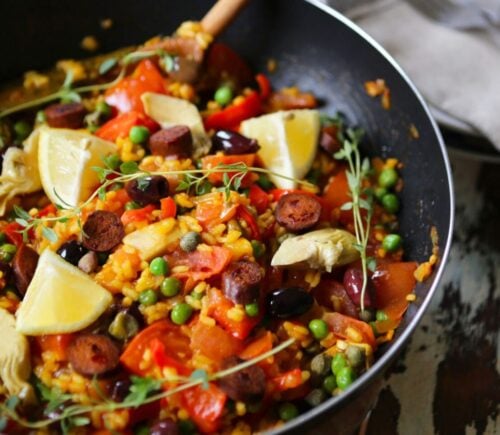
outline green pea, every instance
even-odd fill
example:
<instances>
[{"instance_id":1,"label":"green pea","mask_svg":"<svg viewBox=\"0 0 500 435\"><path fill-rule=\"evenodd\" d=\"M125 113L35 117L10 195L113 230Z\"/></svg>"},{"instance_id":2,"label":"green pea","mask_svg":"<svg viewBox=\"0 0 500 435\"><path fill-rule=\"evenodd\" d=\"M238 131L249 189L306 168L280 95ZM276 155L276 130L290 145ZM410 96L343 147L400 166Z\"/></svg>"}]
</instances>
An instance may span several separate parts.
<instances>
[{"instance_id":1,"label":"green pea","mask_svg":"<svg viewBox=\"0 0 500 435\"><path fill-rule=\"evenodd\" d=\"M279 415L281 420L286 421L292 420L293 418L297 417L299 413L297 407L293 404L289 402L287 402L280 405L279 410Z\"/></svg>"},{"instance_id":2,"label":"green pea","mask_svg":"<svg viewBox=\"0 0 500 435\"><path fill-rule=\"evenodd\" d=\"M175 305L172 309L170 316L173 323L180 325L184 324L188 321L191 316L193 312L193 308L189 304L185 303L180 303Z\"/></svg>"},{"instance_id":3,"label":"green pea","mask_svg":"<svg viewBox=\"0 0 500 435\"><path fill-rule=\"evenodd\" d=\"M167 275L169 271L169 266L165 259L161 257L155 257L150 263L149 268L151 273L156 276L165 275Z\"/></svg>"},{"instance_id":4,"label":"green pea","mask_svg":"<svg viewBox=\"0 0 500 435\"><path fill-rule=\"evenodd\" d=\"M175 296L180 292L181 288L181 281L178 279L173 277L169 277L167 278L166 278L162 281L160 289L162 294L167 297L171 297Z\"/></svg>"},{"instance_id":5,"label":"green pea","mask_svg":"<svg viewBox=\"0 0 500 435\"><path fill-rule=\"evenodd\" d=\"M125 209L128 210L133 210L142 208L141 205L140 205L133 201L130 201L125 204Z\"/></svg>"},{"instance_id":6,"label":"green pea","mask_svg":"<svg viewBox=\"0 0 500 435\"><path fill-rule=\"evenodd\" d=\"M152 289L148 289L141 292L138 297L140 304L148 306L152 305L156 303L158 298L156 292Z\"/></svg>"},{"instance_id":7,"label":"green pea","mask_svg":"<svg viewBox=\"0 0 500 435\"><path fill-rule=\"evenodd\" d=\"M384 195L385 195L389 192L388 191L385 187L378 187L373 190L375 197L380 201Z\"/></svg>"},{"instance_id":8,"label":"green pea","mask_svg":"<svg viewBox=\"0 0 500 435\"><path fill-rule=\"evenodd\" d=\"M318 340L321 340L327 336L329 332L329 329L327 324L324 320L320 319L314 319L309 322L309 329L314 337Z\"/></svg>"},{"instance_id":9,"label":"green pea","mask_svg":"<svg viewBox=\"0 0 500 435\"><path fill-rule=\"evenodd\" d=\"M186 233L180 240L180 246L183 251L187 252L191 252L195 250L196 250L197 245L201 243L201 237L199 233L193 231Z\"/></svg>"},{"instance_id":10,"label":"green pea","mask_svg":"<svg viewBox=\"0 0 500 435\"><path fill-rule=\"evenodd\" d=\"M129 137L131 141L135 144L139 144L143 143L147 141L150 135L149 129L147 127L141 126L134 126L130 129L129 133Z\"/></svg>"},{"instance_id":11,"label":"green pea","mask_svg":"<svg viewBox=\"0 0 500 435\"><path fill-rule=\"evenodd\" d=\"M400 248L400 247L402 243L402 239L400 235L396 234L389 234L384 237L382 244L382 246L386 251L391 252L393 252Z\"/></svg>"},{"instance_id":12,"label":"green pea","mask_svg":"<svg viewBox=\"0 0 500 435\"><path fill-rule=\"evenodd\" d=\"M382 205L387 212L392 213L396 213L399 209L399 202L398 198L395 194L391 193L388 193L383 196L381 200Z\"/></svg>"},{"instance_id":13,"label":"green pea","mask_svg":"<svg viewBox=\"0 0 500 435\"><path fill-rule=\"evenodd\" d=\"M365 359L365 353L360 347L351 345L349 346L348 346L345 352L348 361L350 365L350 366L355 368L359 367L364 363Z\"/></svg>"},{"instance_id":14,"label":"green pea","mask_svg":"<svg viewBox=\"0 0 500 435\"><path fill-rule=\"evenodd\" d=\"M336 375L338 374L341 369L347 366L347 363L345 358L343 354L339 353L337 353L333 358L332 360L331 367L332 372Z\"/></svg>"},{"instance_id":15,"label":"green pea","mask_svg":"<svg viewBox=\"0 0 500 435\"><path fill-rule=\"evenodd\" d=\"M381 171L378 178L378 183L381 187L390 188L394 187L398 180L398 174L396 170L392 168L388 168Z\"/></svg>"},{"instance_id":16,"label":"green pea","mask_svg":"<svg viewBox=\"0 0 500 435\"><path fill-rule=\"evenodd\" d=\"M204 195L210 193L213 187L213 186L210 182L206 181L204 181L204 182L199 185L201 186L198 186L197 191L196 193L201 196L202 195Z\"/></svg>"},{"instance_id":17,"label":"green pea","mask_svg":"<svg viewBox=\"0 0 500 435\"><path fill-rule=\"evenodd\" d=\"M274 187L274 185L267 175L265 174L259 174L259 176L257 182L259 185L261 187L266 190L268 190Z\"/></svg>"},{"instance_id":18,"label":"green pea","mask_svg":"<svg viewBox=\"0 0 500 435\"><path fill-rule=\"evenodd\" d=\"M388 320L388 317L386 313L382 310L377 310L376 313L376 320L379 321L383 321Z\"/></svg>"},{"instance_id":19,"label":"green pea","mask_svg":"<svg viewBox=\"0 0 500 435\"><path fill-rule=\"evenodd\" d=\"M329 393L332 393L333 391L337 386L336 378L334 375L330 375L326 377L325 378L322 385L325 391Z\"/></svg>"},{"instance_id":20,"label":"green pea","mask_svg":"<svg viewBox=\"0 0 500 435\"><path fill-rule=\"evenodd\" d=\"M106 118L110 116L111 114L111 107L104 101L99 101L96 105L95 110L101 114Z\"/></svg>"},{"instance_id":21,"label":"green pea","mask_svg":"<svg viewBox=\"0 0 500 435\"><path fill-rule=\"evenodd\" d=\"M254 303L246 304L245 306L245 310L246 314L250 317L254 317L258 316L259 312L259 307L257 303L255 301Z\"/></svg>"},{"instance_id":22,"label":"green pea","mask_svg":"<svg viewBox=\"0 0 500 435\"><path fill-rule=\"evenodd\" d=\"M20 141L22 141L28 137L32 130L32 128L30 124L25 121L19 121L15 123L13 127L16 134L16 138Z\"/></svg>"},{"instance_id":23,"label":"green pea","mask_svg":"<svg viewBox=\"0 0 500 435\"><path fill-rule=\"evenodd\" d=\"M214 95L214 98L217 103L222 106L225 106L231 102L233 97L233 93L232 88L226 85L223 85L217 89Z\"/></svg>"},{"instance_id":24,"label":"green pea","mask_svg":"<svg viewBox=\"0 0 500 435\"><path fill-rule=\"evenodd\" d=\"M257 258L261 258L264 254L266 250L266 249L265 245L261 242L256 240L252 240L251 243L252 248L254 257L257 259Z\"/></svg>"},{"instance_id":25,"label":"green pea","mask_svg":"<svg viewBox=\"0 0 500 435\"><path fill-rule=\"evenodd\" d=\"M336 375L336 379L337 385L341 390L345 390L346 388L350 386L355 379L355 374L352 368L348 366L341 368L339 372Z\"/></svg>"},{"instance_id":26,"label":"green pea","mask_svg":"<svg viewBox=\"0 0 500 435\"><path fill-rule=\"evenodd\" d=\"M115 170L120 167L121 161L118 155L114 154L112 154L103 158L103 161L106 166L111 169Z\"/></svg>"},{"instance_id":27,"label":"green pea","mask_svg":"<svg viewBox=\"0 0 500 435\"><path fill-rule=\"evenodd\" d=\"M125 175L133 174L133 173L137 172L139 168L137 163L133 161L127 161L129 162L125 162L120 165L120 172Z\"/></svg>"}]
</instances>

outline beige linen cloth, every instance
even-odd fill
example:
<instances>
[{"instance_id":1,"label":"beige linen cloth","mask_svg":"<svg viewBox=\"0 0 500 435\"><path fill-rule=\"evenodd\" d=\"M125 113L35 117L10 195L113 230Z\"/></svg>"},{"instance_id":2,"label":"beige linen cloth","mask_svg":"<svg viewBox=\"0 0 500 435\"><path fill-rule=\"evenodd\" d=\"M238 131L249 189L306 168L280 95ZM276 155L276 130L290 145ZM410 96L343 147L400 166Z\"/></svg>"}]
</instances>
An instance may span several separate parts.
<instances>
[{"instance_id":1,"label":"beige linen cloth","mask_svg":"<svg viewBox=\"0 0 500 435\"><path fill-rule=\"evenodd\" d=\"M500 150L500 27L497 22L485 29L467 25L467 19L473 16L465 14L463 26L446 22L446 16L432 17L421 12L416 4L419 0L325 0L326 3L342 12L352 19L384 47L398 62L408 74L430 105L468 124L488 139ZM490 10L500 15L500 0L476 0L477 3L489 3Z\"/></svg>"}]
</instances>

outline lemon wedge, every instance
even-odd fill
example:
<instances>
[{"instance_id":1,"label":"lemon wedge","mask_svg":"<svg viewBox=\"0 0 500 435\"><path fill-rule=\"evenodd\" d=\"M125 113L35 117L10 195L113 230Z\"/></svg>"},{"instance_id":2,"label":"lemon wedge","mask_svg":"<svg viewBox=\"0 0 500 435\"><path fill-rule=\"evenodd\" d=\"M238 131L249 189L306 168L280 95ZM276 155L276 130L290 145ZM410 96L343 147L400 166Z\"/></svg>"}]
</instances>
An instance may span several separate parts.
<instances>
[{"instance_id":1,"label":"lemon wedge","mask_svg":"<svg viewBox=\"0 0 500 435\"><path fill-rule=\"evenodd\" d=\"M112 297L110 293L99 285L90 277L52 251L46 249L41 255L33 278L17 313L16 326L17 331L26 335L37 335L67 333L81 330L95 321L106 309L112 301Z\"/></svg>"},{"instance_id":2,"label":"lemon wedge","mask_svg":"<svg viewBox=\"0 0 500 435\"><path fill-rule=\"evenodd\" d=\"M250 138L256 139L261 147L258 153L265 165L269 170L291 178L303 179L310 169L316 154L320 127L320 119L318 110L297 110L281 111L246 120L241 123L241 133ZM295 181L271 175L271 179L278 188L291 189L298 187Z\"/></svg>"},{"instance_id":3,"label":"lemon wedge","mask_svg":"<svg viewBox=\"0 0 500 435\"><path fill-rule=\"evenodd\" d=\"M38 149L38 163L41 181L44 191L52 202L58 204L62 202L76 207L81 201L85 201L91 194L99 182L97 173L91 168L95 166L105 167L102 158L117 151L117 147L114 143L103 140L86 132L66 129L50 128L42 128L40 131Z\"/></svg>"}]
</instances>

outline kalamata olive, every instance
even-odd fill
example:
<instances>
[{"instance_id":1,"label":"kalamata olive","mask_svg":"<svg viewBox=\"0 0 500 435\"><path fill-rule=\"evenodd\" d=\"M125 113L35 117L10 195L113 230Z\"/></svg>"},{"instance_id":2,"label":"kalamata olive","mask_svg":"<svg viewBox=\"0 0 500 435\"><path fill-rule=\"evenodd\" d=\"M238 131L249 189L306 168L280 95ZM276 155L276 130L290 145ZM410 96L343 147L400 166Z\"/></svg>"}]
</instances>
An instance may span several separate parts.
<instances>
[{"instance_id":1,"label":"kalamata olive","mask_svg":"<svg viewBox=\"0 0 500 435\"><path fill-rule=\"evenodd\" d=\"M150 428L150 435L179 435L179 429L177 423L171 419L167 418L159 421Z\"/></svg>"},{"instance_id":2,"label":"kalamata olive","mask_svg":"<svg viewBox=\"0 0 500 435\"><path fill-rule=\"evenodd\" d=\"M128 194L133 201L143 206L150 204L156 203L161 199L169 195L169 185L168 181L165 177L156 175L157 176L148 176L128 181L125 187Z\"/></svg>"},{"instance_id":3,"label":"kalamata olive","mask_svg":"<svg viewBox=\"0 0 500 435\"><path fill-rule=\"evenodd\" d=\"M122 379L117 381L116 381L113 386L111 393L111 399L116 402L122 402L129 393L130 392L129 390L131 385L131 381L128 379Z\"/></svg>"},{"instance_id":4,"label":"kalamata olive","mask_svg":"<svg viewBox=\"0 0 500 435\"><path fill-rule=\"evenodd\" d=\"M83 245L76 240L72 240L63 244L57 251L57 252L63 259L76 266L80 260L88 251Z\"/></svg>"},{"instance_id":5,"label":"kalamata olive","mask_svg":"<svg viewBox=\"0 0 500 435\"><path fill-rule=\"evenodd\" d=\"M312 307L314 300L312 296L305 290L299 287L290 287L288 288L282 288L275 290L267 296L267 310L271 316L281 318L288 318L301 315L308 311Z\"/></svg>"},{"instance_id":6,"label":"kalamata olive","mask_svg":"<svg viewBox=\"0 0 500 435\"><path fill-rule=\"evenodd\" d=\"M361 269L357 268L348 268L344 274L343 281L344 287L348 295L352 301L355 305L360 306L361 300L361 295L363 283L363 274ZM371 307L370 288L368 284L364 296L364 307Z\"/></svg>"},{"instance_id":7,"label":"kalamata olive","mask_svg":"<svg viewBox=\"0 0 500 435\"><path fill-rule=\"evenodd\" d=\"M212 139L213 145L216 150L222 150L226 155L245 154L254 153L258 151L260 147L255 139L248 138L236 132L225 130L219 130L214 135Z\"/></svg>"}]
</instances>

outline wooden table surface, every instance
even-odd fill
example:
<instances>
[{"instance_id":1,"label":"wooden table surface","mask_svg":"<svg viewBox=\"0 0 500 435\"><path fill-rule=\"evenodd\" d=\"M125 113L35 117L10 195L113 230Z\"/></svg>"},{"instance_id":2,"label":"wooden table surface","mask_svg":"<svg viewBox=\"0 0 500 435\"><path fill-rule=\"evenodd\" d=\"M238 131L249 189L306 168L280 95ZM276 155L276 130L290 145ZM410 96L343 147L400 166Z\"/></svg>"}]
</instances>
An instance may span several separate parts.
<instances>
[{"instance_id":1,"label":"wooden table surface","mask_svg":"<svg viewBox=\"0 0 500 435\"><path fill-rule=\"evenodd\" d=\"M500 434L500 366L498 360L500 347L500 165L483 163L451 154L451 161L454 174L456 201L456 220L451 254L441 283L430 307L406 351L392 370L366 428L366 435L423 435Z\"/></svg>"}]
</instances>

